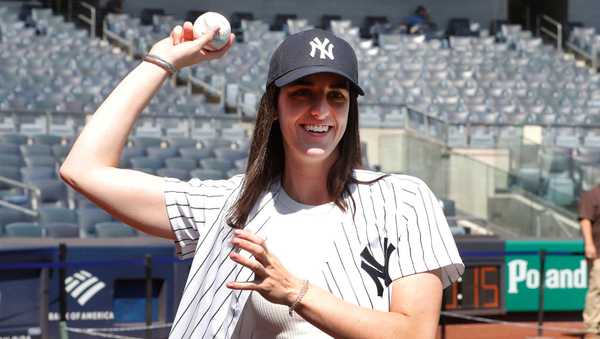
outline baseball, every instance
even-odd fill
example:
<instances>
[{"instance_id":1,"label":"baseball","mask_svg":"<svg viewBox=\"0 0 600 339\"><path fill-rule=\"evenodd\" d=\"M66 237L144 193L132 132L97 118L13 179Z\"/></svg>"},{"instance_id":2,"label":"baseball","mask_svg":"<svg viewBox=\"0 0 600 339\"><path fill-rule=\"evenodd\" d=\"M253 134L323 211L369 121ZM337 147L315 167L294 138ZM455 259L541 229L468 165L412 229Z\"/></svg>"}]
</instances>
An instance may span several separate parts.
<instances>
[{"instance_id":1,"label":"baseball","mask_svg":"<svg viewBox=\"0 0 600 339\"><path fill-rule=\"evenodd\" d=\"M221 49L227 44L231 31L231 27L229 21L221 14L214 12L206 12L197 18L194 23L194 31L198 37L206 32L209 28L218 26L219 30L216 34L211 42L205 47L207 50L214 51Z\"/></svg>"}]
</instances>

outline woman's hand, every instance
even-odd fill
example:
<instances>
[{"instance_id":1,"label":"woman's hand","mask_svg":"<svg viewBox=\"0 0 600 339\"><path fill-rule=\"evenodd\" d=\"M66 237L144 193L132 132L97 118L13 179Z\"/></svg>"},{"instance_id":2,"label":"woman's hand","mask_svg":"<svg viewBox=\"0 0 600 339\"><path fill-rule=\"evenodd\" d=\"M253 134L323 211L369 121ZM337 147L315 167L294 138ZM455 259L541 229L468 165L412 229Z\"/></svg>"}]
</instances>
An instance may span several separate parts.
<instances>
[{"instance_id":1,"label":"woman's hand","mask_svg":"<svg viewBox=\"0 0 600 339\"><path fill-rule=\"evenodd\" d=\"M270 254L263 239L248 231L236 229L231 243L237 248L242 249L250 253L255 258L247 258L234 251L230 254L230 258L234 261L252 270L255 274L255 280L252 282L228 282L226 287L237 290L251 290L259 292L264 298L273 303L286 305L290 305L294 303L302 287L303 282L295 277L285 269L276 257Z\"/></svg>"},{"instance_id":2,"label":"woman's hand","mask_svg":"<svg viewBox=\"0 0 600 339\"><path fill-rule=\"evenodd\" d=\"M213 27L204 34L200 36L196 35L193 29L193 24L187 20L182 26L178 25L174 27L169 37L159 41L151 48L150 53L158 56L173 64L178 69L196 64L208 60L219 58L227 52L234 42L235 36L230 34L229 40L225 46L217 51L208 51L203 47L212 40L219 27Z\"/></svg>"}]
</instances>

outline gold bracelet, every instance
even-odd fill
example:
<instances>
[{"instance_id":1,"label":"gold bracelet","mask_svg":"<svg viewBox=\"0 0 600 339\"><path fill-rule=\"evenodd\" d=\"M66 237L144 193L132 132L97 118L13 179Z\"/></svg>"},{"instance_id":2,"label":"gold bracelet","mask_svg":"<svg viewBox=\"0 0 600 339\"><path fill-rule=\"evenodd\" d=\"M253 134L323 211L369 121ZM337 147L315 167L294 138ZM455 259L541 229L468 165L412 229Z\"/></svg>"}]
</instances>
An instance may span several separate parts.
<instances>
[{"instance_id":1,"label":"gold bracelet","mask_svg":"<svg viewBox=\"0 0 600 339\"><path fill-rule=\"evenodd\" d=\"M308 290L309 286L309 282L308 280L304 280L304 282L299 294L294 302L289 308L289 313L290 317L293 317L293 313L295 309L298 305L302 299L305 295Z\"/></svg>"},{"instance_id":2,"label":"gold bracelet","mask_svg":"<svg viewBox=\"0 0 600 339\"><path fill-rule=\"evenodd\" d=\"M148 54L143 57L143 61L149 62L158 66L166 70L170 75L175 75L173 74L177 73L177 68L171 63L162 58L152 54Z\"/></svg>"}]
</instances>

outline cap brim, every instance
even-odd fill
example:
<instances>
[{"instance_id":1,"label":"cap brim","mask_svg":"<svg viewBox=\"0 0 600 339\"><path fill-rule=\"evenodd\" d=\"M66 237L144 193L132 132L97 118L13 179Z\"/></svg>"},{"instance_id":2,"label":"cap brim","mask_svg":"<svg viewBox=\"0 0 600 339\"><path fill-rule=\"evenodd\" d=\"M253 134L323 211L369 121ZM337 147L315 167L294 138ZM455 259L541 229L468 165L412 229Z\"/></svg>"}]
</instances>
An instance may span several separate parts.
<instances>
[{"instance_id":1,"label":"cap brim","mask_svg":"<svg viewBox=\"0 0 600 339\"><path fill-rule=\"evenodd\" d=\"M287 73L275 80L274 83L277 87L282 87L291 83L303 77L314 74L319 73L332 73L337 74L347 79L357 92L360 95L364 95L362 88L346 75L338 70L332 68L327 66L310 66L294 70Z\"/></svg>"}]
</instances>

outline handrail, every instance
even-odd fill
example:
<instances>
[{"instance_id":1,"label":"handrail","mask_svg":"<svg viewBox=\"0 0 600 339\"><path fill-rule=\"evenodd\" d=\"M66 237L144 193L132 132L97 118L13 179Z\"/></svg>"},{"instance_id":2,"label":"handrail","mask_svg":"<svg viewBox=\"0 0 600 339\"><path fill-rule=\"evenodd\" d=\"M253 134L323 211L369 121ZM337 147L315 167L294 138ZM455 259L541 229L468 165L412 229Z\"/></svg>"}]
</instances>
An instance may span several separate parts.
<instances>
[{"instance_id":1,"label":"handrail","mask_svg":"<svg viewBox=\"0 0 600 339\"><path fill-rule=\"evenodd\" d=\"M41 190L37 187L20 182L6 177L0 176L0 182L4 183L11 186L25 190L31 191L33 193L31 197L31 203L33 210L36 210L39 204L39 201L41 197ZM20 210L21 212L28 213L28 212L23 211L28 209L25 209L20 206L12 204L6 201L0 200L0 205L14 209Z\"/></svg>"},{"instance_id":2,"label":"handrail","mask_svg":"<svg viewBox=\"0 0 600 339\"><path fill-rule=\"evenodd\" d=\"M80 2L80 5L89 10L90 12L90 17L87 17L82 14L78 14L78 18L82 21L90 25L90 35L91 39L95 39L96 35L96 23L97 19L96 12L96 8L90 4L86 2Z\"/></svg>"},{"instance_id":3,"label":"handrail","mask_svg":"<svg viewBox=\"0 0 600 339\"><path fill-rule=\"evenodd\" d=\"M540 36L542 35L539 33L544 33L548 36L556 40L556 47L561 53L563 49L563 25L551 17L545 14L537 15L536 21L537 35ZM556 28L556 33L544 27L543 24L545 21Z\"/></svg>"},{"instance_id":4,"label":"handrail","mask_svg":"<svg viewBox=\"0 0 600 339\"><path fill-rule=\"evenodd\" d=\"M26 208L3 200L0 200L0 206L7 207L5 208L13 209L33 217L38 217L40 213L35 210Z\"/></svg>"}]
</instances>

